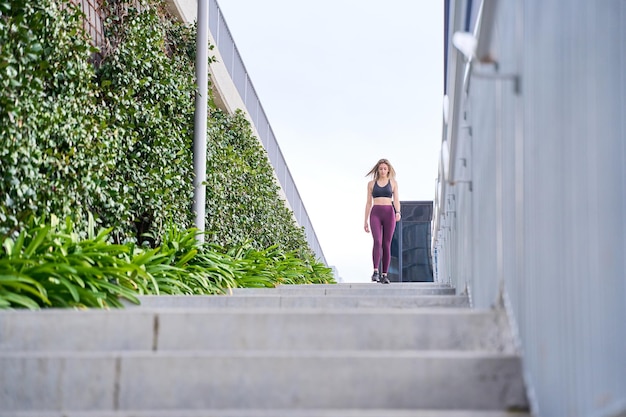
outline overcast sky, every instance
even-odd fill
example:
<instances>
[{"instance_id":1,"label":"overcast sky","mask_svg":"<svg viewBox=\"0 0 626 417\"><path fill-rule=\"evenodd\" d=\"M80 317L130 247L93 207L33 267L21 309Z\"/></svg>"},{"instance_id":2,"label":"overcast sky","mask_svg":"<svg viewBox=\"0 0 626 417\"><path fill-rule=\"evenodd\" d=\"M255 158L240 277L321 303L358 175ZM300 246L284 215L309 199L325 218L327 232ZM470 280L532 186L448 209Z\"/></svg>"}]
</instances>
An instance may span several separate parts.
<instances>
[{"instance_id":1,"label":"overcast sky","mask_svg":"<svg viewBox=\"0 0 626 417\"><path fill-rule=\"evenodd\" d=\"M324 0L308 1L286 0L217 0L221 9L304 203L329 266L335 266L343 282L368 282L372 271L372 237L363 230L367 180L365 175L380 158L388 158L396 170L400 199L406 201L434 199L441 139L443 90L443 3L435 0Z\"/></svg>"}]
</instances>

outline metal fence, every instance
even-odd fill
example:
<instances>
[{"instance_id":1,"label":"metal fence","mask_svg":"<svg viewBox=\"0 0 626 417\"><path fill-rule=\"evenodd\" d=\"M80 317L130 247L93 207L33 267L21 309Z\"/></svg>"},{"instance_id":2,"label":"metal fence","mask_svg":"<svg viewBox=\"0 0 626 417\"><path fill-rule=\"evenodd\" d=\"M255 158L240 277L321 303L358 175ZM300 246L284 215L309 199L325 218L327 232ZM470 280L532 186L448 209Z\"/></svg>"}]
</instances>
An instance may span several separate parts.
<instances>
[{"instance_id":1,"label":"metal fence","mask_svg":"<svg viewBox=\"0 0 626 417\"><path fill-rule=\"evenodd\" d=\"M436 191L433 236L436 281L452 283L461 291L467 291L474 307L506 308L516 330L530 399L535 416L626 416L626 165L626 2L619 0L552 2L536 0L497 1L446 0L446 95L441 164ZM453 36L458 32L469 32L469 36Z\"/></svg>"},{"instance_id":2,"label":"metal fence","mask_svg":"<svg viewBox=\"0 0 626 417\"><path fill-rule=\"evenodd\" d=\"M264 146L288 201L295 215L298 224L303 227L310 247L315 253L320 261L327 265L326 260L310 219L277 141L254 87L216 0L209 0L209 28L223 61L242 99Z\"/></svg>"}]
</instances>

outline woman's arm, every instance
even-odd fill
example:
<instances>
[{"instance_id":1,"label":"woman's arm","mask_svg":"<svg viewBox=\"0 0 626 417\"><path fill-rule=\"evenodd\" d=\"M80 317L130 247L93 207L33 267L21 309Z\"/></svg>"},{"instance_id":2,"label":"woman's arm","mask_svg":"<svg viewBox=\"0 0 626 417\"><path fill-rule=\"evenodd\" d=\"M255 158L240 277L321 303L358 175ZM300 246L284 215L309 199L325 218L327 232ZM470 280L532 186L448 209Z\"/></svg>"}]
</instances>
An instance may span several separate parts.
<instances>
[{"instance_id":1,"label":"woman's arm","mask_svg":"<svg viewBox=\"0 0 626 417\"><path fill-rule=\"evenodd\" d=\"M373 181L368 182L367 191L367 196L366 200L365 213L364 228L365 232L369 233L369 224L368 222L371 209L372 205L372 195Z\"/></svg>"},{"instance_id":2,"label":"woman's arm","mask_svg":"<svg viewBox=\"0 0 626 417\"><path fill-rule=\"evenodd\" d=\"M399 221L401 216L401 207L400 203L398 185L396 181L394 180L392 184L393 186L393 204L395 209L396 215L396 221Z\"/></svg>"}]
</instances>

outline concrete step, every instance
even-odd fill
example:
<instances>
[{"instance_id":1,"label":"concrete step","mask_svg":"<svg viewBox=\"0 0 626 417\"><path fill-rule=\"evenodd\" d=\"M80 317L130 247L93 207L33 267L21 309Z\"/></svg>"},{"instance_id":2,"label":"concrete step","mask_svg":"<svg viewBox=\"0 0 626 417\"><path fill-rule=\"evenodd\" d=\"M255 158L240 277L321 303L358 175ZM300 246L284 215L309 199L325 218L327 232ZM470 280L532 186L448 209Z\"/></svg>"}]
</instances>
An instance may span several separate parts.
<instances>
[{"instance_id":1,"label":"concrete step","mask_svg":"<svg viewBox=\"0 0 626 417\"><path fill-rule=\"evenodd\" d=\"M357 290L359 289L375 287L382 285L384 289L390 286L397 288L405 288L409 289L422 288L453 288L448 284L433 282L393 282L385 285L373 282L361 282L359 283L347 283L325 284L300 284L280 285L274 288L290 289L299 288L348 288Z\"/></svg>"},{"instance_id":2,"label":"concrete step","mask_svg":"<svg viewBox=\"0 0 626 417\"><path fill-rule=\"evenodd\" d=\"M87 351L124 350L240 350L244 349L267 350L291 350L308 349L331 350L403 350L479 350L497 352L513 352L513 345L502 337L508 332L504 316L491 310L449 309L430 308L426 309L273 309L154 309L143 308L123 310L74 310L60 309L41 311L0 311L0 351L53 351L66 350Z\"/></svg>"},{"instance_id":3,"label":"concrete step","mask_svg":"<svg viewBox=\"0 0 626 417\"><path fill-rule=\"evenodd\" d=\"M513 348L510 332L503 312L469 309L466 296L458 296L450 286L430 283L354 284L281 286L267 289L237 289L225 296L141 297L142 305L119 310L86 310L0 311L0 417L203 417L374 417L480 417L529 416L519 357Z\"/></svg>"},{"instance_id":4,"label":"concrete step","mask_svg":"<svg viewBox=\"0 0 626 417\"><path fill-rule=\"evenodd\" d=\"M230 291L233 295L278 294L303 295L311 296L322 295L354 295L365 296L384 295L388 296L413 295L456 295L456 290L448 285L428 283L394 283L390 284L368 283L362 283L358 284L319 284L297 285L282 285L272 288L235 288Z\"/></svg>"},{"instance_id":5,"label":"concrete step","mask_svg":"<svg viewBox=\"0 0 626 417\"><path fill-rule=\"evenodd\" d=\"M467 296L450 295L355 295L351 294L339 295L296 295L269 293L263 294L254 294L238 293L237 295L187 296L174 295L158 296L140 296L140 305L125 302L126 308L138 307L161 308L288 308L403 308L401 309L428 307L469 307L469 301Z\"/></svg>"},{"instance_id":6,"label":"concrete step","mask_svg":"<svg viewBox=\"0 0 626 417\"><path fill-rule=\"evenodd\" d=\"M528 413L516 411L509 412L505 411L481 410L431 410L365 409L319 409L309 410L279 409L257 410L233 409L189 410L173 409L175 410L163 410L115 411L105 412L101 411L93 412L89 411L51 412L4 412L2 417L532 417Z\"/></svg>"},{"instance_id":7,"label":"concrete step","mask_svg":"<svg viewBox=\"0 0 626 417\"><path fill-rule=\"evenodd\" d=\"M151 410L172 410L184 407L191 410L224 409L266 410L273 409L315 410L320 409L441 409L496 410L525 409L527 404L521 373L520 358L516 355L467 351L250 351L127 352L4 352L0 354L0 416L12 411Z\"/></svg>"}]
</instances>

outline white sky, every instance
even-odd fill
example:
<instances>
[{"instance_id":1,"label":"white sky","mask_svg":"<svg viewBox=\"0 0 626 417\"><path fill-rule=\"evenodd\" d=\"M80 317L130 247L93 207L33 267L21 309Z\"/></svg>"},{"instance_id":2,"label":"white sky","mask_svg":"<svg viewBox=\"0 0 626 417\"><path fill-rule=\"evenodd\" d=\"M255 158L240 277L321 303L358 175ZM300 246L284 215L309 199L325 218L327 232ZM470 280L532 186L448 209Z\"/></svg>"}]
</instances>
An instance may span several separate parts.
<instances>
[{"instance_id":1,"label":"white sky","mask_svg":"<svg viewBox=\"0 0 626 417\"><path fill-rule=\"evenodd\" d=\"M343 282L369 282L372 269L372 237L363 230L367 180L365 175L380 158L388 158L396 170L400 199L406 201L434 199L441 136L443 91L443 3L435 0L323 0L309 1L287 0L217 0L221 9L304 203L329 266L335 266Z\"/></svg>"}]
</instances>

